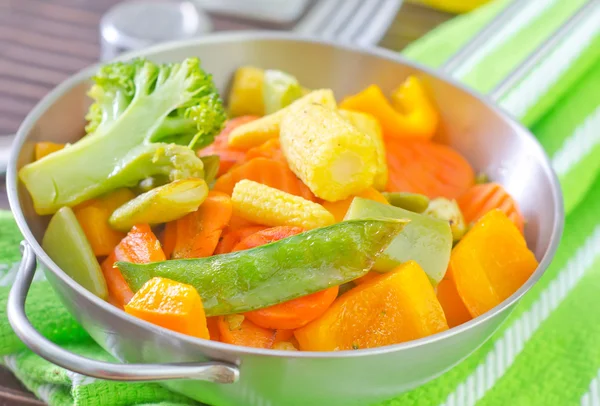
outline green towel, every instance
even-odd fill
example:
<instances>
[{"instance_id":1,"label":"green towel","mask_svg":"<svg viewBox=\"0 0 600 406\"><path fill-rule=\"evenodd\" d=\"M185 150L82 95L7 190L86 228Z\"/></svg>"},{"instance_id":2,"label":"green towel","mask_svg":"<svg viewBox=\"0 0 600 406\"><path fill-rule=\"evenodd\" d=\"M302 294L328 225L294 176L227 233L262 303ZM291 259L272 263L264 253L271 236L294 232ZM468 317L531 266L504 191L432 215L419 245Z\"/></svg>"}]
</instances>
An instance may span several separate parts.
<instances>
[{"instance_id":1,"label":"green towel","mask_svg":"<svg viewBox=\"0 0 600 406\"><path fill-rule=\"evenodd\" d=\"M596 293L600 287L600 225L600 190L598 145L600 141L600 40L598 22L600 11L599 7L571 35L567 42L559 45L555 53L501 101L501 105L529 126L550 155L563 187L568 214L563 240L552 265L541 280L523 299L500 331L469 358L437 379L387 402L383 405L539 405L600 404L600 309ZM89 379L55 367L25 349L13 335L3 312L0 316L0 356L4 355L4 362L32 391L52 405L92 405L191 404L185 399L154 384L126 384ZM479 53L474 63L463 67L457 78L483 92L489 91L517 64L582 4L583 0L538 0L529 2L516 19L502 28L499 40L490 41ZM26 309L34 325L47 337L71 350L94 358L110 359L89 337L63 308L47 283L37 280L33 285ZM442 26L407 49L404 55L434 67L439 66L504 6L508 1L496 1L470 14L461 16ZM0 285L10 284L19 257L18 244L20 237L10 216L0 211ZM7 288L0 287L0 308L6 305Z\"/></svg>"}]
</instances>

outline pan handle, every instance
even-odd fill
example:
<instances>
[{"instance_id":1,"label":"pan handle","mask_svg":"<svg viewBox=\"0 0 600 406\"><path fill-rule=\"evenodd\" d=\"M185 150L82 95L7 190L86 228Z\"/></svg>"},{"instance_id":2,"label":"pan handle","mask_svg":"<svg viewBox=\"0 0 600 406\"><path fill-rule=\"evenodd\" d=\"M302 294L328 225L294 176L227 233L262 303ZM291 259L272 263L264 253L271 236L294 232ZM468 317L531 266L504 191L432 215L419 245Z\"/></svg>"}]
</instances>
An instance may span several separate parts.
<instances>
[{"instance_id":1,"label":"pan handle","mask_svg":"<svg viewBox=\"0 0 600 406\"><path fill-rule=\"evenodd\" d=\"M239 377L239 369L235 365L219 362L156 364L123 364L104 362L86 358L65 350L43 337L31 324L25 313L25 302L36 268L36 257L30 245L25 242L21 243L22 258L16 279L10 292L8 300L7 313L10 324L17 335L31 350L45 359L68 370L87 376L108 380L129 381L154 381L178 379L192 379L208 381L218 383L235 383Z\"/></svg>"}]
</instances>

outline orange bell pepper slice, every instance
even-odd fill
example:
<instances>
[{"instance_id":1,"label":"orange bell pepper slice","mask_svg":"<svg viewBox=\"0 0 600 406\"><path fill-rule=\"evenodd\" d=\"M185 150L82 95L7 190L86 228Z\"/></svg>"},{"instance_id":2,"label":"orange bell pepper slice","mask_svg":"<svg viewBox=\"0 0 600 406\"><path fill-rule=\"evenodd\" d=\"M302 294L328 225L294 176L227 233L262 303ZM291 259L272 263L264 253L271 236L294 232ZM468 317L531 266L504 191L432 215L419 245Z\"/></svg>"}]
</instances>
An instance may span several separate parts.
<instances>
[{"instance_id":1,"label":"orange bell pepper slice","mask_svg":"<svg viewBox=\"0 0 600 406\"><path fill-rule=\"evenodd\" d=\"M159 277L154 277L144 284L125 307L126 312L136 317L157 325L183 334L206 339L210 339L205 313L201 299L195 288L189 285Z\"/></svg>"},{"instance_id":2,"label":"orange bell pepper slice","mask_svg":"<svg viewBox=\"0 0 600 406\"><path fill-rule=\"evenodd\" d=\"M348 97L342 101L339 107L343 109L358 111L373 115L380 123L385 138L412 138L428 140L433 137L437 129L439 121L439 114L435 106L428 96L420 80L414 76L409 76L406 81L392 92L392 104L387 99L378 85L372 85L356 95Z\"/></svg>"}]
</instances>

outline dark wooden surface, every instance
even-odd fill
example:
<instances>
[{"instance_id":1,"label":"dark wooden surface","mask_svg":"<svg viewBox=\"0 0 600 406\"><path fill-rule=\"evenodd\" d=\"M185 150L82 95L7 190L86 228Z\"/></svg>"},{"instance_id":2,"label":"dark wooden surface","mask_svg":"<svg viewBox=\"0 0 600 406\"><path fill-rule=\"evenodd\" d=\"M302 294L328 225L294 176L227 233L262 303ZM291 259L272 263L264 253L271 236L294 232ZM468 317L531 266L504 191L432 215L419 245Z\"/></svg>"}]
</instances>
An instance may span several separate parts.
<instances>
[{"instance_id":1,"label":"dark wooden surface","mask_svg":"<svg viewBox=\"0 0 600 406\"><path fill-rule=\"evenodd\" d=\"M73 73L97 61L100 51L98 32L98 23L103 13L121 0L0 0L0 135L14 133L29 110L52 88ZM380 46L395 50L399 50L453 16L413 4L404 4ZM0 406L44 405L37 400L5 369L0 366ZM253 23L211 15L216 30L229 30L255 28L262 28ZM0 176L0 209L8 208L4 179Z\"/></svg>"}]
</instances>

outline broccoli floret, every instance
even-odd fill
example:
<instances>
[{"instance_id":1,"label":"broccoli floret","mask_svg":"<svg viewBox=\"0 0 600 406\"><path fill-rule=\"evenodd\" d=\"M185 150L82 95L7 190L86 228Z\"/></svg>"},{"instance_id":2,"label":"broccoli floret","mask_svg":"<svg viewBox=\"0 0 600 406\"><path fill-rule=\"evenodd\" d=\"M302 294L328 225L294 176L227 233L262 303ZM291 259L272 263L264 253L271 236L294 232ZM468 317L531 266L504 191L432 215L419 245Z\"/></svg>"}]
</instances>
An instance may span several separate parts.
<instances>
[{"instance_id":1,"label":"broccoli floret","mask_svg":"<svg viewBox=\"0 0 600 406\"><path fill-rule=\"evenodd\" d=\"M38 214L50 214L65 206L72 206L117 188L136 186L141 180L151 176L166 177L171 180L203 176L203 163L192 150L211 143L225 121L225 111L211 76L203 71L197 58L188 58L181 63L160 65L141 59L126 63L118 62L103 66L93 78L94 84L88 93L94 101L87 115L86 136L71 146L25 166L19 171L19 176L31 195Z\"/></svg>"}]
</instances>

